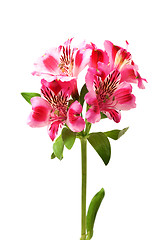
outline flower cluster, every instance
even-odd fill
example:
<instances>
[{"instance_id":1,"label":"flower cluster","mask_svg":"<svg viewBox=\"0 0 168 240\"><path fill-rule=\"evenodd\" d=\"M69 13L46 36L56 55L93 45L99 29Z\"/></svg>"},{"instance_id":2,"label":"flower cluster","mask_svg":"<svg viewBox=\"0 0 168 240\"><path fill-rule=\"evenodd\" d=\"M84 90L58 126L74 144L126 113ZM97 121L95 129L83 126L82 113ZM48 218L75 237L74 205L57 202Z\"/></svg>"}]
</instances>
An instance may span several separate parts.
<instances>
[{"instance_id":1,"label":"flower cluster","mask_svg":"<svg viewBox=\"0 0 168 240\"><path fill-rule=\"evenodd\" d=\"M88 122L93 123L97 122L101 120L101 113L118 123L121 118L121 110L129 110L136 107L135 97L132 93L132 83L136 83L139 88L143 89L145 80L139 75L137 65L133 62L131 54L125 49L115 45L111 42L106 40L104 43L104 50L97 48L95 44L83 42L80 46L72 46L73 39L69 39L62 45L56 48L52 48L39 58L35 64L35 70L32 74L41 78L41 96L36 96L31 98L32 110L28 119L28 124L32 127L39 127L48 126L48 133L52 141L56 138L59 128L66 124L72 132L80 132L84 130L85 126L85 121L82 116L82 106L80 102L80 97L77 85L79 73L86 67L88 67L84 84L86 84L87 90L84 97L88 107L85 117Z\"/></svg>"}]
</instances>

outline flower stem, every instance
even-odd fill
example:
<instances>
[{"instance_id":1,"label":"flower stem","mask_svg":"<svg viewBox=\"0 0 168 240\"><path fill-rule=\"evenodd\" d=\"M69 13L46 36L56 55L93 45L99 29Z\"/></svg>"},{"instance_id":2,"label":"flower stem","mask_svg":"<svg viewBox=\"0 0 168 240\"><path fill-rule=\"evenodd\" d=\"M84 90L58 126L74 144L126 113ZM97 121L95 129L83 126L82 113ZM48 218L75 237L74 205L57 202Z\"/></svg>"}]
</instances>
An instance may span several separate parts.
<instances>
[{"instance_id":1,"label":"flower stem","mask_svg":"<svg viewBox=\"0 0 168 240\"><path fill-rule=\"evenodd\" d=\"M82 187L81 204L81 240L86 240L86 195L87 177L87 139L83 137L81 139L81 151L82 169Z\"/></svg>"}]
</instances>

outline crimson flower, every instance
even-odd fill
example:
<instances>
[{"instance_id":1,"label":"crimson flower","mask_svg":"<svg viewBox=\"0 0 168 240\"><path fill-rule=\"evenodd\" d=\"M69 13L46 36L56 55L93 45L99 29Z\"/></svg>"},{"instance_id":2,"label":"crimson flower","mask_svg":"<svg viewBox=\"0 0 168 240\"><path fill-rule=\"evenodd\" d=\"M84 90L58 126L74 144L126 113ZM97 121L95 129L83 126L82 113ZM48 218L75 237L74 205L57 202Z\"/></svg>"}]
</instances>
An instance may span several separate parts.
<instances>
[{"instance_id":1,"label":"crimson flower","mask_svg":"<svg viewBox=\"0 0 168 240\"><path fill-rule=\"evenodd\" d=\"M75 132L79 132L83 130L85 126L85 122L80 115L82 111L82 107L78 101L73 102L69 108L69 100L72 90L73 80L67 82L63 82L57 79L51 82L47 82L45 79L41 80L42 85L41 89L42 97L35 97L31 98L32 110L31 114L29 116L28 121L28 125L32 127L39 127L48 126L48 133L52 141L56 138L59 129L66 123L70 129Z\"/></svg>"}]
</instances>

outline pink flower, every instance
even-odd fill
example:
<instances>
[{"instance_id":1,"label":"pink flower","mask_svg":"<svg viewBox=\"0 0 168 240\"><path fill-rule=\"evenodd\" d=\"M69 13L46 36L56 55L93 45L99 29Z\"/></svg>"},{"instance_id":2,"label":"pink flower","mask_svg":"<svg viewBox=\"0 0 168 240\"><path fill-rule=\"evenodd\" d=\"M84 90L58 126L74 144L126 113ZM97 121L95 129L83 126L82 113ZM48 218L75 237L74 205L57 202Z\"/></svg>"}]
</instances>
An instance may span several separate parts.
<instances>
[{"instance_id":1,"label":"pink flower","mask_svg":"<svg viewBox=\"0 0 168 240\"><path fill-rule=\"evenodd\" d=\"M103 66L105 66L104 72L101 76L101 72L97 71L97 69L93 68L89 68L86 77L86 85L89 92L85 96L86 101L90 107L86 114L86 118L89 122L94 123L100 121L101 117L100 112L104 113L109 119L113 119L116 123L120 122L121 116L120 110L128 110L136 107L135 101L135 97L132 93L132 87L129 83L125 82L121 82L121 74L118 69L113 70L112 72L108 73L108 67L102 63L97 64Z\"/></svg>"},{"instance_id":2,"label":"pink flower","mask_svg":"<svg viewBox=\"0 0 168 240\"><path fill-rule=\"evenodd\" d=\"M133 62L131 54L125 49L121 47L115 45L111 42L106 40L104 43L105 49L108 55L109 59L109 68L111 72L113 69L117 69L120 71L121 75L121 80L119 81L124 82L137 83L139 88L144 89L145 87L143 81L147 82L146 79L141 78L140 74L138 72L138 66ZM128 42L126 42L127 44L128 46Z\"/></svg>"},{"instance_id":3,"label":"pink flower","mask_svg":"<svg viewBox=\"0 0 168 240\"><path fill-rule=\"evenodd\" d=\"M72 78L75 79L73 87L72 96L74 99L78 99L77 78L78 74L84 69L89 62L91 51L91 46L83 42L78 48L74 47L71 46L72 40L72 38L67 40L64 44L65 45L61 45L57 48L53 48L47 51L43 56L39 58L35 64L35 71L31 74L38 76L43 76L46 80L51 81L58 77L63 81L70 81Z\"/></svg>"},{"instance_id":4,"label":"pink flower","mask_svg":"<svg viewBox=\"0 0 168 240\"><path fill-rule=\"evenodd\" d=\"M70 129L75 132L79 132L83 130L85 126L85 123L83 119L80 115L82 111L82 107L78 101L73 102L68 109L69 100L72 90L71 86L72 82L63 82L60 80L55 80L51 82L47 82L46 80L42 80L42 84L41 91L43 97L35 97L31 98L32 110L31 114L29 116L28 121L28 125L32 127L39 127L48 126L48 133L52 141L56 138L59 129L66 123Z\"/></svg>"},{"instance_id":5,"label":"pink flower","mask_svg":"<svg viewBox=\"0 0 168 240\"><path fill-rule=\"evenodd\" d=\"M56 74L57 75L72 77L77 77L80 72L84 69L89 62L89 60L91 52L91 47L84 42L78 48L74 47L71 46L72 40L72 38L67 40L64 44L65 45L61 45L57 48L53 48L47 51L43 56L39 58L35 64L35 70L32 74L38 76L45 75L45 79L47 80L55 78Z\"/></svg>"}]
</instances>

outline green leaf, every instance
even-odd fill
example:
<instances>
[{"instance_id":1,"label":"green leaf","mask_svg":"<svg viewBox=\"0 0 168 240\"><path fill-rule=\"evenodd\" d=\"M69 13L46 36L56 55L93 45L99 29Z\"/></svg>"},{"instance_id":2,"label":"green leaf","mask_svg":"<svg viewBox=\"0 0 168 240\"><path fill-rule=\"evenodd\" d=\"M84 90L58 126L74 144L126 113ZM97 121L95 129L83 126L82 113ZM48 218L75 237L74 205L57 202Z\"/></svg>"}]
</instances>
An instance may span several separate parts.
<instances>
[{"instance_id":1,"label":"green leaf","mask_svg":"<svg viewBox=\"0 0 168 240\"><path fill-rule=\"evenodd\" d=\"M57 156L55 156L54 151L51 155L51 159L53 159Z\"/></svg>"},{"instance_id":2,"label":"green leaf","mask_svg":"<svg viewBox=\"0 0 168 240\"><path fill-rule=\"evenodd\" d=\"M80 103L83 107L84 102L84 98L86 94L88 91L86 85L87 84L84 84L81 90L80 95Z\"/></svg>"},{"instance_id":3,"label":"green leaf","mask_svg":"<svg viewBox=\"0 0 168 240\"><path fill-rule=\"evenodd\" d=\"M88 140L89 142L93 147L102 159L105 165L107 165L109 162L111 155L111 148L110 143L107 137L104 133L100 132L96 132L98 133L93 133L89 134Z\"/></svg>"},{"instance_id":4,"label":"green leaf","mask_svg":"<svg viewBox=\"0 0 168 240\"><path fill-rule=\"evenodd\" d=\"M93 235L93 231L95 219L99 208L102 201L104 197L105 193L104 189L102 188L93 198L91 201L91 202L88 209L87 216L87 232L90 237L89 239L91 239Z\"/></svg>"},{"instance_id":5,"label":"green leaf","mask_svg":"<svg viewBox=\"0 0 168 240\"><path fill-rule=\"evenodd\" d=\"M130 128L128 127L126 128L125 128L121 130L115 130L104 132L104 133L106 136L115 140L118 140L121 136L125 134L125 132Z\"/></svg>"},{"instance_id":6,"label":"green leaf","mask_svg":"<svg viewBox=\"0 0 168 240\"><path fill-rule=\"evenodd\" d=\"M71 130L67 128L63 128L62 133L62 138L65 146L70 150L72 147L75 141L76 137L76 133L71 131Z\"/></svg>"},{"instance_id":7,"label":"green leaf","mask_svg":"<svg viewBox=\"0 0 168 240\"><path fill-rule=\"evenodd\" d=\"M53 145L53 151L55 156L60 160L64 159L63 158L63 154L64 144L62 137L62 135L60 135L55 141Z\"/></svg>"},{"instance_id":8,"label":"green leaf","mask_svg":"<svg viewBox=\"0 0 168 240\"><path fill-rule=\"evenodd\" d=\"M32 97L36 97L36 96L40 97L42 96L38 93L26 92L22 92L21 94L24 99L30 104L32 103L30 101Z\"/></svg>"}]
</instances>

